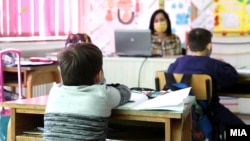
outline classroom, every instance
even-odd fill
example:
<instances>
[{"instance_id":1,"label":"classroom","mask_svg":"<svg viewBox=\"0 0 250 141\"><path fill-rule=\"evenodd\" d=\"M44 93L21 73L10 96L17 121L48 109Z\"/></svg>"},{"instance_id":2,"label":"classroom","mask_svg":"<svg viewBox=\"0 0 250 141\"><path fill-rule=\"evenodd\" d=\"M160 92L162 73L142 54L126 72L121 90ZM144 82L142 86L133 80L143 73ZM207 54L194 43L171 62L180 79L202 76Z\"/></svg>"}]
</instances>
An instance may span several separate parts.
<instances>
[{"instance_id":1,"label":"classroom","mask_svg":"<svg viewBox=\"0 0 250 141\"><path fill-rule=\"evenodd\" d=\"M45 110L49 96L54 86L63 82L64 77L62 77L58 59L62 50L66 50L70 46L75 45L75 39L79 42L91 43L97 46L102 54L102 69L104 80L99 83L110 84L117 83L126 85L132 92L139 91L159 91L165 88L167 80L165 72L181 57L192 56L193 52L189 47L188 38L192 30L198 28L204 29L212 33L210 44L212 48L208 56L226 63L230 65L238 75L236 84L226 90L218 91L219 103L225 107L248 126L240 128L248 128L250 134L250 108L250 91L247 87L250 83L250 66L249 62L250 56L250 0L137 0L23 0L0 0L0 43L1 57L10 49L16 53L17 62L12 66L1 66L1 108L0 141L19 140L43 140L43 132L36 135L28 131L38 127L43 131ZM182 112L165 110L126 110L117 108L112 110L111 121L115 126L126 126L126 132L130 130L135 133L127 132L118 136L113 128L107 129L113 131L105 140L122 140L126 141L141 140L155 140L176 141L183 140L188 141L193 139L192 128L192 106L186 106ZM153 33L157 33L155 23L151 23L154 12L160 9L166 12L170 20L165 29L171 27L170 31L174 38L171 43L176 41L179 46L179 50L169 52L167 47L162 47L169 41L159 43ZM19 98L9 101L4 98L5 90ZM228 135L225 129L221 140ZM152 133L139 136L143 131L147 134L148 130ZM204 84L207 94L209 88ZM10 81L5 79L12 75ZM158 43L160 50L155 49ZM191 80L191 85L197 82ZM212 82L211 87L214 92L214 87ZM197 86L192 86L195 92ZM156 15L152 22L156 22ZM133 55L126 54L132 51ZM225 79L229 84L230 79ZM79 38L83 35L83 41ZM164 77L164 81L158 80ZM199 86L199 91L203 86ZM189 103L194 103L191 99ZM196 67L196 64L190 66Z\"/></svg>"}]
</instances>

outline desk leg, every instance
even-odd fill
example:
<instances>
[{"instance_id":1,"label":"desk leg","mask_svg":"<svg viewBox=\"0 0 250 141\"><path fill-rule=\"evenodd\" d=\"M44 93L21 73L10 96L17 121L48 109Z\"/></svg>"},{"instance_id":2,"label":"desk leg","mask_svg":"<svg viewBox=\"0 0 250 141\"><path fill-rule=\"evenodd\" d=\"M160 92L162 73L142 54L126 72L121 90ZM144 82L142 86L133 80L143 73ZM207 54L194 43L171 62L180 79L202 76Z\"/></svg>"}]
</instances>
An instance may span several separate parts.
<instances>
[{"instance_id":1,"label":"desk leg","mask_svg":"<svg viewBox=\"0 0 250 141\"><path fill-rule=\"evenodd\" d=\"M191 141L191 137L192 123L192 116L191 111L186 118L184 122L183 129L183 140L187 141Z\"/></svg>"},{"instance_id":2,"label":"desk leg","mask_svg":"<svg viewBox=\"0 0 250 141\"><path fill-rule=\"evenodd\" d=\"M27 85L26 90L26 98L32 98L33 96L33 76L36 75L32 72L28 74L30 75L27 76L27 80L26 85Z\"/></svg>"},{"instance_id":3,"label":"desk leg","mask_svg":"<svg viewBox=\"0 0 250 141\"><path fill-rule=\"evenodd\" d=\"M185 119L186 120L180 119L173 119L171 120L172 126L171 137L172 141L191 141L191 123L192 125L191 117L191 113L189 113Z\"/></svg>"},{"instance_id":4,"label":"desk leg","mask_svg":"<svg viewBox=\"0 0 250 141\"><path fill-rule=\"evenodd\" d=\"M171 124L170 119L167 119L165 122L165 141L171 141L171 137L172 139L171 135L172 133L171 128Z\"/></svg>"},{"instance_id":5,"label":"desk leg","mask_svg":"<svg viewBox=\"0 0 250 141\"><path fill-rule=\"evenodd\" d=\"M182 128L183 130L182 126L183 127L182 123L183 125L182 119L173 119L171 120L172 126L171 131L172 129L171 134L171 138L172 140L170 141L183 141L182 138Z\"/></svg>"},{"instance_id":6,"label":"desk leg","mask_svg":"<svg viewBox=\"0 0 250 141\"><path fill-rule=\"evenodd\" d=\"M10 126L10 130L9 128L11 134L8 136L10 136L10 140L13 141L17 140L16 139L16 109L12 108L11 109L11 117L9 122Z\"/></svg>"},{"instance_id":7,"label":"desk leg","mask_svg":"<svg viewBox=\"0 0 250 141\"><path fill-rule=\"evenodd\" d=\"M29 82L27 82L26 95L27 93L26 98L32 98L33 96L33 88L31 83Z\"/></svg>"},{"instance_id":8,"label":"desk leg","mask_svg":"<svg viewBox=\"0 0 250 141\"><path fill-rule=\"evenodd\" d=\"M11 141L11 118L10 118L8 123L7 134L7 141Z\"/></svg>"}]
</instances>

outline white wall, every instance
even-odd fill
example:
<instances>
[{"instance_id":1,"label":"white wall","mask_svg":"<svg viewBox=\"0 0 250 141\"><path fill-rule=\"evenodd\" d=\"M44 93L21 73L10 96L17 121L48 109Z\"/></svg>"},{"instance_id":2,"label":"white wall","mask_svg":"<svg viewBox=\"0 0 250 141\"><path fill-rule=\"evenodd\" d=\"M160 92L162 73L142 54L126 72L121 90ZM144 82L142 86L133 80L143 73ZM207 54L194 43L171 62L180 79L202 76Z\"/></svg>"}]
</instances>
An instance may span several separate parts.
<instances>
[{"instance_id":1,"label":"white wall","mask_svg":"<svg viewBox=\"0 0 250 141\"><path fill-rule=\"evenodd\" d=\"M213 48L212 57L218 58L222 58L225 61L231 63L234 67L238 68L245 67L249 69L250 69L250 36L243 36L239 37L214 37L212 41L213 43Z\"/></svg>"}]
</instances>

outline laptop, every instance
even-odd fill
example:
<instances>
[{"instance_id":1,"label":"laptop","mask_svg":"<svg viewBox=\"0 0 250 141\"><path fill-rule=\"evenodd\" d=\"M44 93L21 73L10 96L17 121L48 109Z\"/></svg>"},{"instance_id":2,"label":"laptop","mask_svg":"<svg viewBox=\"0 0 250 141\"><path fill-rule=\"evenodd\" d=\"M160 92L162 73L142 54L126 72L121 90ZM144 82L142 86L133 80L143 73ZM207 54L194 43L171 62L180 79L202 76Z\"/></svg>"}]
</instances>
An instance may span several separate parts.
<instances>
[{"instance_id":1,"label":"laptop","mask_svg":"<svg viewBox=\"0 0 250 141\"><path fill-rule=\"evenodd\" d=\"M151 35L150 30L144 29L115 29L115 45L116 55L120 56L135 57L152 57L156 55L152 55L151 48Z\"/></svg>"}]
</instances>

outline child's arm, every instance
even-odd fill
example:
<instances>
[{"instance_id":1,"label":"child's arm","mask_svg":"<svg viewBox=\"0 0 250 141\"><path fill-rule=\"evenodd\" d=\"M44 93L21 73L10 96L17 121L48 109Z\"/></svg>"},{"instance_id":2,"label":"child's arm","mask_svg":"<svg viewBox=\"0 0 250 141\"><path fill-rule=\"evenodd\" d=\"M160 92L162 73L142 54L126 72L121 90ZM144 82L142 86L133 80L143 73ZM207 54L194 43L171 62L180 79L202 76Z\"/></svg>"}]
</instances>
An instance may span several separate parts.
<instances>
[{"instance_id":1,"label":"child's arm","mask_svg":"<svg viewBox=\"0 0 250 141\"><path fill-rule=\"evenodd\" d=\"M120 101L118 105L115 106L117 106L122 105L126 103L130 100L131 94L131 93L130 89L126 86L122 84L118 84L118 83L116 84L107 84L108 89L108 93L112 94L111 95L111 97L115 97L116 94L120 95Z\"/></svg>"}]
</instances>

